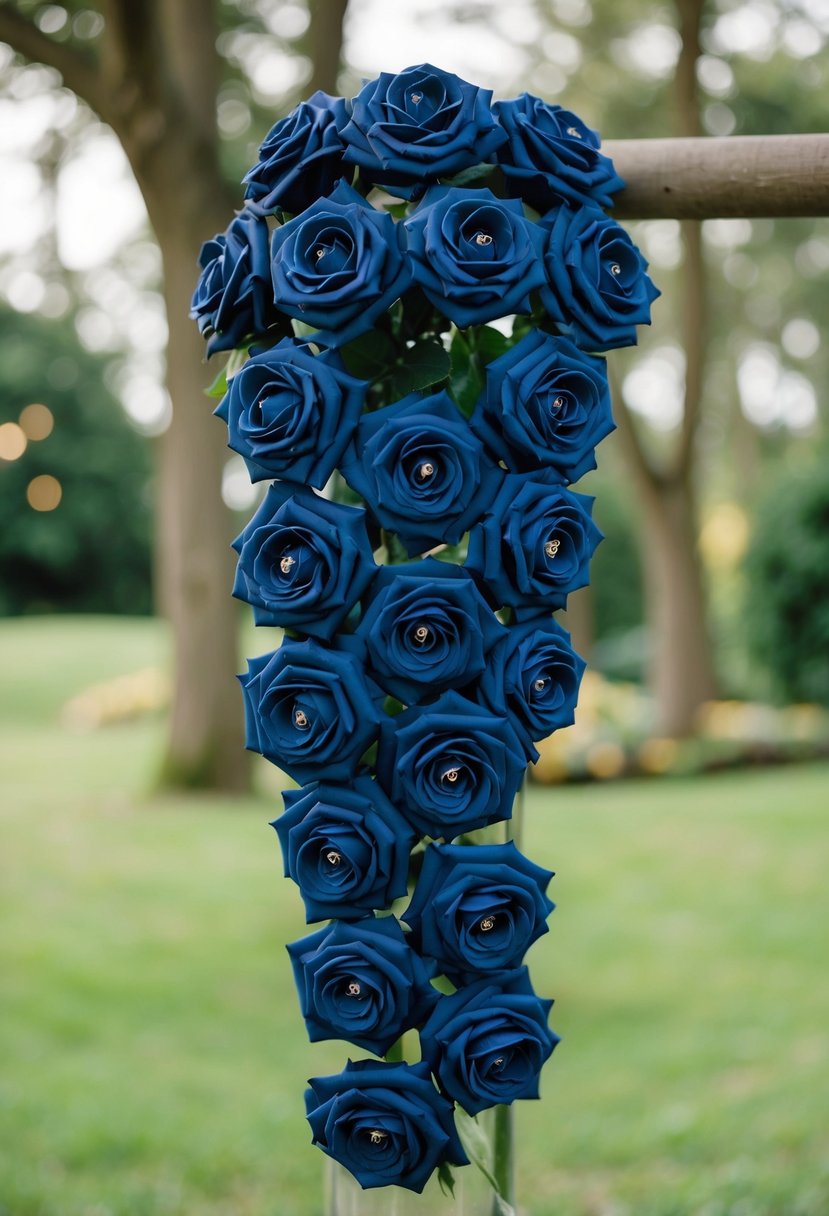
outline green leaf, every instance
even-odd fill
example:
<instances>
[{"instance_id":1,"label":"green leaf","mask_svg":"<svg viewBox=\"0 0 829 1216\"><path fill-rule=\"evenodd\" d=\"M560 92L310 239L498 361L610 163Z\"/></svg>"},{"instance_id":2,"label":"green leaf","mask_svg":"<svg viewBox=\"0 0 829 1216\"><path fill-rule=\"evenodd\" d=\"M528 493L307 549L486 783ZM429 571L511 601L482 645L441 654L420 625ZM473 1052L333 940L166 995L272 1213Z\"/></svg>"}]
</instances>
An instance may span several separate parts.
<instances>
[{"instance_id":1,"label":"green leaf","mask_svg":"<svg viewBox=\"0 0 829 1216\"><path fill-rule=\"evenodd\" d=\"M391 338L383 332L374 330L355 339L339 350L347 369L350 373L360 379L374 382L382 378L387 373L397 357L397 349Z\"/></svg>"},{"instance_id":2,"label":"green leaf","mask_svg":"<svg viewBox=\"0 0 829 1216\"><path fill-rule=\"evenodd\" d=\"M433 333L445 324L438 315L432 303L418 287L412 287L406 293L402 305L402 322L400 328L400 332L403 337L409 339L416 339L427 332Z\"/></svg>"},{"instance_id":3,"label":"green leaf","mask_svg":"<svg viewBox=\"0 0 829 1216\"><path fill-rule=\"evenodd\" d=\"M382 532L383 544L386 550L387 560L384 564L394 565L404 563L410 560L407 550L396 533L383 530Z\"/></svg>"},{"instance_id":4,"label":"green leaf","mask_svg":"<svg viewBox=\"0 0 829 1216\"><path fill-rule=\"evenodd\" d=\"M434 339L426 339L418 342L407 349L391 374L389 383L392 399L399 399L412 392L425 390L447 379L451 369L450 356L441 343Z\"/></svg>"},{"instance_id":5,"label":"green leaf","mask_svg":"<svg viewBox=\"0 0 829 1216\"><path fill-rule=\"evenodd\" d=\"M496 164L479 163L460 172L451 178L441 179L444 184L454 187L469 186L482 181L489 177L496 169Z\"/></svg>"},{"instance_id":6,"label":"green leaf","mask_svg":"<svg viewBox=\"0 0 829 1216\"><path fill-rule=\"evenodd\" d=\"M293 317L291 323L294 334L298 339L304 339L313 337L318 331L318 327L312 326Z\"/></svg>"},{"instance_id":7,"label":"green leaf","mask_svg":"<svg viewBox=\"0 0 829 1216\"><path fill-rule=\"evenodd\" d=\"M243 367L248 360L249 356L249 352L247 348L236 348L230 354L225 369L228 381Z\"/></svg>"},{"instance_id":8,"label":"green leaf","mask_svg":"<svg viewBox=\"0 0 829 1216\"><path fill-rule=\"evenodd\" d=\"M442 1194L450 1196L453 1200L455 1197L454 1191L455 1185L454 1176L451 1169L445 1161L439 1167L437 1176Z\"/></svg>"},{"instance_id":9,"label":"green leaf","mask_svg":"<svg viewBox=\"0 0 829 1216\"><path fill-rule=\"evenodd\" d=\"M513 323L512 334L513 342L516 342L527 335L535 328L532 318L524 314L516 315Z\"/></svg>"},{"instance_id":10,"label":"green leaf","mask_svg":"<svg viewBox=\"0 0 829 1216\"><path fill-rule=\"evenodd\" d=\"M403 1035L392 1044L392 1045L384 1055L384 1059L388 1062L399 1062L404 1060L404 1050Z\"/></svg>"},{"instance_id":11,"label":"green leaf","mask_svg":"<svg viewBox=\"0 0 829 1216\"><path fill-rule=\"evenodd\" d=\"M485 365L506 353L511 345L510 339L496 328L489 326L482 326L474 332L473 340L475 351L480 356Z\"/></svg>"},{"instance_id":12,"label":"green leaf","mask_svg":"<svg viewBox=\"0 0 829 1216\"><path fill-rule=\"evenodd\" d=\"M455 400L464 414L469 417L484 386L484 380L479 357L473 352L467 339L460 330L454 329L450 347L451 369L450 389Z\"/></svg>"},{"instance_id":13,"label":"green leaf","mask_svg":"<svg viewBox=\"0 0 829 1216\"><path fill-rule=\"evenodd\" d=\"M223 366L208 388L204 390L206 396L216 399L221 399L225 396L228 387L227 378L227 367Z\"/></svg>"},{"instance_id":14,"label":"green leaf","mask_svg":"<svg viewBox=\"0 0 829 1216\"><path fill-rule=\"evenodd\" d=\"M228 391L229 381L241 368L247 361L249 357L248 348L238 348L231 351L227 360L209 387L204 391L207 396L216 399L222 399Z\"/></svg>"},{"instance_id":15,"label":"green leaf","mask_svg":"<svg viewBox=\"0 0 829 1216\"><path fill-rule=\"evenodd\" d=\"M401 220L406 217L408 210L408 203L404 202L383 204L383 210L390 214L397 220Z\"/></svg>"}]
</instances>

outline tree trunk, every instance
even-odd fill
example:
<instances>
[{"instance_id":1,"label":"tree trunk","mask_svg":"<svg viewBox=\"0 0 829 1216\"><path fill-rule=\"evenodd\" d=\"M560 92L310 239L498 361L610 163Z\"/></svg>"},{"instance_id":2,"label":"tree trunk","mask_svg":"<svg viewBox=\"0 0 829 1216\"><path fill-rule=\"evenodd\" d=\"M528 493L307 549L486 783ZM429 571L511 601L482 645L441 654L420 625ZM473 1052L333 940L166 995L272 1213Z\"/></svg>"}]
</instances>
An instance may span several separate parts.
<instances>
[{"instance_id":1,"label":"tree trunk","mask_svg":"<svg viewBox=\"0 0 829 1216\"><path fill-rule=\"evenodd\" d=\"M586 586L569 595L562 623L571 635L571 644L576 652L590 663L594 639L594 621L592 589Z\"/></svg>"},{"instance_id":2,"label":"tree trunk","mask_svg":"<svg viewBox=\"0 0 829 1216\"><path fill-rule=\"evenodd\" d=\"M230 595L233 573L231 519L221 497L222 470L228 455L224 428L209 416L214 404L203 392L212 377L204 362L204 342L187 313L197 271L196 258L201 232L177 232L173 221L168 228L155 223L164 266L164 292L169 330L167 385L173 405L172 422L160 441L156 527L160 540L159 588L163 609L173 631L175 664L174 697L161 776L165 785L242 791L249 783L248 754L244 751L242 698L232 674L238 667L237 639L239 611Z\"/></svg>"},{"instance_id":3,"label":"tree trunk","mask_svg":"<svg viewBox=\"0 0 829 1216\"><path fill-rule=\"evenodd\" d=\"M241 697L232 676L237 667L237 611L229 592L232 584L231 519L221 497L221 475L227 452L223 428L211 418L211 403L203 391L212 378L204 363L204 343L188 316L201 242L225 229L241 197L221 179L215 105L220 77L215 7L200 0L101 0L105 28L95 52L51 38L13 4L0 2L0 36L29 60L48 64L117 133L139 185L162 253L169 338L167 384L173 408L171 425L159 442L156 536L157 598L174 631L175 694L161 779L171 786L242 790L248 787L248 758L243 749ZM347 0L313 0L308 50L314 65L314 88L334 90Z\"/></svg>"},{"instance_id":4,"label":"tree trunk","mask_svg":"<svg viewBox=\"0 0 829 1216\"><path fill-rule=\"evenodd\" d=\"M651 638L649 662L649 681L656 700L656 730L668 736L685 736L693 731L698 710L703 703L716 695L710 641L707 633L703 576L698 550L693 495L686 479L662 483L659 492L643 496L643 552L647 609Z\"/></svg>"}]
</instances>

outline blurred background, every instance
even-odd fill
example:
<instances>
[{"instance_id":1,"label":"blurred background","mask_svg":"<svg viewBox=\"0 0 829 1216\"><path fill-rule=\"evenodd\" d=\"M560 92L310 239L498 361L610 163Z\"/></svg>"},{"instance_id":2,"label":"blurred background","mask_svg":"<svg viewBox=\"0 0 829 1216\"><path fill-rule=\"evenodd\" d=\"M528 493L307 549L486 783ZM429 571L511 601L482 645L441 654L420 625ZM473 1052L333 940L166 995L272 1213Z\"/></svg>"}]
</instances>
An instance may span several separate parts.
<instances>
[{"instance_id":1,"label":"blurred background","mask_svg":"<svg viewBox=\"0 0 829 1216\"><path fill-rule=\"evenodd\" d=\"M204 390L216 374L186 313L199 247L241 204L240 180L270 125L316 87L351 95L363 77L429 60L508 97L526 89L574 110L607 139L822 131L827 128L829 8L825 0L406 0L173 0L48 4L0 4L0 761L1 803L0 1216L308 1216L321 1210L321 1157L310 1149L300 1101L306 1075L340 1069L343 1044L307 1045L282 945L304 931L298 895L285 881L267 820L279 811L280 774L242 751L238 659L275 645L231 599L231 539L258 501ZM609 356L619 425L583 483L606 539L565 619L589 665L575 726L545 743L527 798L527 852L556 871L553 928L529 958L538 990L557 996L552 1022L565 1040L545 1073L542 1103L524 1105L518 1123L521 1212L543 1216L824 1216L829 1209L829 980L826 969L829 755L829 446L827 434L829 219L629 222L663 292L637 348Z\"/></svg>"}]
</instances>

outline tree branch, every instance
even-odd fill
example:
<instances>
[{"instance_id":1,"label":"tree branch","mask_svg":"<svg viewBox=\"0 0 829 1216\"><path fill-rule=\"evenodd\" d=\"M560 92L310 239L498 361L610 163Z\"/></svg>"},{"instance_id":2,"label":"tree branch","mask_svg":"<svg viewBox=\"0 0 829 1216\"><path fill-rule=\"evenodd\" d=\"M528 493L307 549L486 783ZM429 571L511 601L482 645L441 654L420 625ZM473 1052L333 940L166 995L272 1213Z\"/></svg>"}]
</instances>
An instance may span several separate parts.
<instances>
[{"instance_id":1,"label":"tree branch","mask_svg":"<svg viewBox=\"0 0 829 1216\"><path fill-rule=\"evenodd\" d=\"M641 440L634 420L624 397L620 380L614 361L608 359L608 378L613 406L613 413L617 423L618 433L624 456L644 494L653 494L661 480L661 475L649 459Z\"/></svg>"},{"instance_id":2,"label":"tree branch","mask_svg":"<svg viewBox=\"0 0 829 1216\"><path fill-rule=\"evenodd\" d=\"M105 108L105 102L95 62L92 58L76 48L56 41L46 35L31 21L20 13L14 5L7 0L0 4L0 39L25 58L52 68L59 72L66 86L84 100L100 115Z\"/></svg>"}]
</instances>

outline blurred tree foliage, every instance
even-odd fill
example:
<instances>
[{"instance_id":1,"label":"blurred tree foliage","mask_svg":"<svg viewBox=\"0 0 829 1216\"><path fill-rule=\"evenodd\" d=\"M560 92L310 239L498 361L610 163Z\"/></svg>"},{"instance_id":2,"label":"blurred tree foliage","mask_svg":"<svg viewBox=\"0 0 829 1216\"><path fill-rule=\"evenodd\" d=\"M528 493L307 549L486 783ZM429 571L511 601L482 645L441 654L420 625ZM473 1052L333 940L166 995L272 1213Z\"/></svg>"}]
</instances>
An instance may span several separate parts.
<instances>
[{"instance_id":1,"label":"blurred tree foliage","mask_svg":"<svg viewBox=\"0 0 829 1216\"><path fill-rule=\"evenodd\" d=\"M693 447L692 487L703 525L709 510L722 502L749 503L778 468L791 463L821 436L824 424L815 405L829 376L829 342L816 339L825 306L825 275L829 267L829 233L825 220L706 221L701 239L709 282L706 371ZM347 14L345 58L336 87L348 96L378 65L361 60L370 44L360 30L394 26L414 23L428 34L438 63L459 30L468 31L471 58L477 30L496 31L513 83L498 86L501 95L526 89L577 110L608 139L672 135L678 124L673 79L680 42L674 0L444 0L409 0L406 6L351 0ZM222 0L205 6L189 37L170 39L170 68L201 56L207 66L194 74L193 89L210 97L198 112L210 117L209 154L198 144L195 159L170 155L174 196L214 165L213 185L196 189L198 221L183 228L188 241L222 225L242 196L238 182L270 124L299 98L322 84L332 90L345 0ZM702 127L711 135L779 133L825 129L829 24L821 0L707 0L703 12L698 78ZM611 356L636 422L639 441L655 468L669 460L680 432L683 361L681 345L683 256L676 221L630 224L664 293L638 349ZM0 8L8 25L12 9L29 20L22 43L11 24L7 36L29 58L69 69L63 83L82 95L91 65L106 65L107 23L123 13L129 51L108 75L114 93L136 99L133 77L157 74L160 42L147 34L161 10L177 23L190 8L181 0L158 3L4 0ZM599 552L594 573L594 632L601 643L629 631L642 637L642 564L633 550L646 551L630 475L612 438L601 456L602 472L579 489L598 494L597 512L609 539ZM189 378L195 431L216 449L220 434L204 411L182 299L192 286L193 257L177 226L165 241L156 217L156 235L176 267L176 297L169 311L183 329L173 343L179 379ZM218 477L195 468L192 442L185 436L177 460L166 463L171 484L194 506L192 526L214 555L216 603L225 603L224 536L197 502L201 486L217 497ZM747 671L747 660L722 663L725 652L746 654L738 582L713 569L708 585L721 670ZM214 654L212 695L206 697L189 675L197 705L220 705L220 689L230 689L231 710L238 707L222 633L235 628L235 616L205 624ZM35 149L34 158L59 162L94 132L95 123L82 106L61 147ZM184 673L203 667L204 645L193 636L191 612L180 614ZM239 748L222 719L200 731L214 755L213 737L227 738L227 755ZM153 122L135 122L127 132L153 136ZM171 148L182 131L176 118L162 143ZM725 673L730 694L753 691ZM183 534L180 555L202 551ZM106 85L101 112L112 109ZM170 450L170 434L158 446ZM466 74L477 79L474 61ZM183 572L183 559L169 565Z\"/></svg>"},{"instance_id":2,"label":"blurred tree foliage","mask_svg":"<svg viewBox=\"0 0 829 1216\"><path fill-rule=\"evenodd\" d=\"M751 652L769 673L777 696L788 700L817 702L829 706L829 484L825 458L800 471L777 478L762 498L756 514L753 536L746 558L745 619Z\"/></svg>"},{"instance_id":3,"label":"blurred tree foliage","mask_svg":"<svg viewBox=\"0 0 829 1216\"><path fill-rule=\"evenodd\" d=\"M605 538L591 562L591 582L595 638L607 641L618 639L619 635L640 627L643 619L643 596L641 559L637 544L638 524L636 512L623 476L602 469L589 483L590 492L596 496L594 517Z\"/></svg>"},{"instance_id":4,"label":"blurred tree foliage","mask_svg":"<svg viewBox=\"0 0 829 1216\"><path fill-rule=\"evenodd\" d=\"M748 509L762 487L784 467L797 467L826 432L821 389L829 377L829 341L821 340L829 253L829 227L825 219L707 221L701 228L707 276L706 355L699 424L694 437L692 479L701 525L718 505L731 502ZM531 0L540 25L526 52L531 61L521 85L576 110L607 139L671 136L678 122L672 80L680 44L675 5L655 0ZM706 134L771 134L825 130L829 59L825 51L829 27L824 6L805 0L772 5L762 0L708 0L702 12L701 57L697 65L701 122ZM649 258L663 295L654 308L652 330L640 334L640 347L609 356L636 422L639 440L654 468L663 469L670 460L680 431L684 359L679 339L683 317L681 285L685 271L677 223L668 219L627 225ZM748 660L739 579L717 567L706 572L719 674L730 696L756 693L756 668ZM603 665L617 621L626 620L625 598L642 568L625 562L626 582L610 575L610 547L625 543L612 534L604 517L608 540L599 550L593 568L596 662ZM597 494L597 514L613 492L603 484L606 473L625 512L611 516L618 532L632 526L645 544L641 513L634 511L630 465L614 460L620 441L614 437L600 454L601 482L588 479L586 488Z\"/></svg>"},{"instance_id":5,"label":"blurred tree foliage","mask_svg":"<svg viewBox=\"0 0 829 1216\"><path fill-rule=\"evenodd\" d=\"M0 459L0 613L87 611L137 614L150 612L151 527L150 446L129 424L120 405L105 384L106 362L81 348L71 325L6 311L0 314L0 428L5 425L0 453L15 454L27 429L33 434L17 459ZM35 482L37 478L54 478L60 488L60 499L55 509L37 510L28 501L51 503L56 490L52 482ZM49 410L54 425L43 438L34 438L50 428L46 409L24 412L33 402Z\"/></svg>"}]
</instances>

